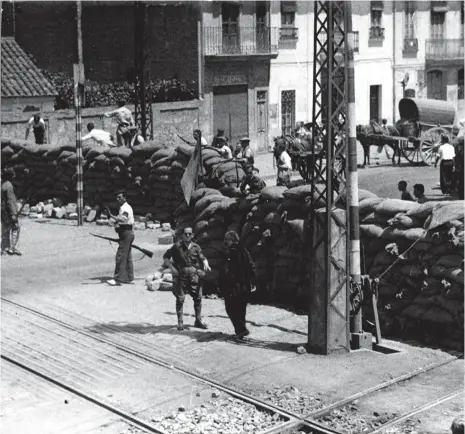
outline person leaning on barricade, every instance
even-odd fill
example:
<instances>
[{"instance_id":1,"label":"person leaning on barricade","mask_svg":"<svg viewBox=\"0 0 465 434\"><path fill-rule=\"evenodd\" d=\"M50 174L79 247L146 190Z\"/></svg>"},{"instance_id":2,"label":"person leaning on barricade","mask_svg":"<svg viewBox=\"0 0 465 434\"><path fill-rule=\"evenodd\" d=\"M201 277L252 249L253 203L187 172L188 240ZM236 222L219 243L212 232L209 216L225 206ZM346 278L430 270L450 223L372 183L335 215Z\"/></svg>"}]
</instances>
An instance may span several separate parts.
<instances>
[{"instance_id":1,"label":"person leaning on barricade","mask_svg":"<svg viewBox=\"0 0 465 434\"><path fill-rule=\"evenodd\" d=\"M183 307L186 294L190 294L194 302L195 320L194 327L205 329L209 328L202 320L201 314L202 306L202 285L201 280L204 276L206 271L211 271L208 261L203 254L199 245L192 241L193 233L192 227L185 227L181 235L181 239L174 244L171 248L167 250L163 257L165 266L171 269L173 276L173 293L176 298L176 311L178 319L178 330L184 330L183 317Z\"/></svg>"}]
</instances>

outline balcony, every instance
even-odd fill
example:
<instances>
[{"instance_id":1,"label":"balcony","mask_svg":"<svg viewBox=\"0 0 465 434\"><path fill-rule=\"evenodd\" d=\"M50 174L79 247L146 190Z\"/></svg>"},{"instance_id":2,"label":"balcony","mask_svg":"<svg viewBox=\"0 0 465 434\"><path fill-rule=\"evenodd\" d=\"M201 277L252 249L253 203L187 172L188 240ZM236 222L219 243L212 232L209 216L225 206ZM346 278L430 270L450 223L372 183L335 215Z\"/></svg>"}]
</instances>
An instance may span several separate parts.
<instances>
[{"instance_id":1,"label":"balcony","mask_svg":"<svg viewBox=\"0 0 465 434\"><path fill-rule=\"evenodd\" d=\"M381 47L385 38L384 33L385 29L383 27L377 26L371 26L369 30L369 46L372 47Z\"/></svg>"},{"instance_id":2,"label":"balcony","mask_svg":"<svg viewBox=\"0 0 465 434\"><path fill-rule=\"evenodd\" d=\"M418 48L418 42L417 38L407 37L405 37L404 40L403 53L403 57L406 58L411 57L415 57L417 56Z\"/></svg>"},{"instance_id":3,"label":"balcony","mask_svg":"<svg viewBox=\"0 0 465 434\"><path fill-rule=\"evenodd\" d=\"M294 41L298 40L298 28L292 27L281 27L279 30L280 37L280 41Z\"/></svg>"},{"instance_id":4,"label":"balcony","mask_svg":"<svg viewBox=\"0 0 465 434\"><path fill-rule=\"evenodd\" d=\"M227 27L203 27L204 55L213 58L248 58L251 56L275 58L278 53L278 48L279 28L260 26L250 27L231 26Z\"/></svg>"},{"instance_id":5,"label":"balcony","mask_svg":"<svg viewBox=\"0 0 465 434\"><path fill-rule=\"evenodd\" d=\"M464 54L464 39L430 39L426 40L425 59L429 64L438 64L442 63L453 64L463 64Z\"/></svg>"}]
</instances>

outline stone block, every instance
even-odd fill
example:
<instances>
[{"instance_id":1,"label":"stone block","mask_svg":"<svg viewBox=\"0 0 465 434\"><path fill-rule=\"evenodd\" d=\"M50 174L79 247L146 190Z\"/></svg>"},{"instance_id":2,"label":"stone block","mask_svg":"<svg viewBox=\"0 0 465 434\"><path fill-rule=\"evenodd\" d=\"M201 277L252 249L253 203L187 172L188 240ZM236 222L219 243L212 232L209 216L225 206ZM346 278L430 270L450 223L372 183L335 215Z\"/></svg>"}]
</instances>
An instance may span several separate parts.
<instances>
[{"instance_id":1,"label":"stone block","mask_svg":"<svg viewBox=\"0 0 465 434\"><path fill-rule=\"evenodd\" d=\"M163 223L162 226L162 231L166 232L171 230L171 226L170 223Z\"/></svg>"},{"instance_id":2,"label":"stone block","mask_svg":"<svg viewBox=\"0 0 465 434\"><path fill-rule=\"evenodd\" d=\"M145 223L140 222L136 222L133 227L135 231L136 230L145 230Z\"/></svg>"},{"instance_id":3,"label":"stone block","mask_svg":"<svg viewBox=\"0 0 465 434\"><path fill-rule=\"evenodd\" d=\"M56 208L57 207L62 207L64 204L63 200L60 198L53 198L52 202L54 207Z\"/></svg>"},{"instance_id":4,"label":"stone block","mask_svg":"<svg viewBox=\"0 0 465 434\"><path fill-rule=\"evenodd\" d=\"M78 214L74 212L75 213L72 213L68 214L68 219L71 220L78 220Z\"/></svg>"},{"instance_id":5,"label":"stone block","mask_svg":"<svg viewBox=\"0 0 465 434\"><path fill-rule=\"evenodd\" d=\"M73 214L77 212L77 204L74 204L70 203L65 207L66 211L66 214Z\"/></svg>"},{"instance_id":6,"label":"stone block","mask_svg":"<svg viewBox=\"0 0 465 434\"><path fill-rule=\"evenodd\" d=\"M65 217L66 215L66 211L64 207L55 207L53 210L53 214L56 218L61 219Z\"/></svg>"},{"instance_id":7,"label":"stone block","mask_svg":"<svg viewBox=\"0 0 465 434\"><path fill-rule=\"evenodd\" d=\"M98 219L97 221L96 219L96 224L100 226L106 226L104 225L108 226L109 224L109 220L107 219Z\"/></svg>"},{"instance_id":8,"label":"stone block","mask_svg":"<svg viewBox=\"0 0 465 434\"><path fill-rule=\"evenodd\" d=\"M173 244L173 236L169 235L170 236L163 236L158 238L158 243L161 245L169 245Z\"/></svg>"},{"instance_id":9,"label":"stone block","mask_svg":"<svg viewBox=\"0 0 465 434\"><path fill-rule=\"evenodd\" d=\"M93 222L95 220L97 212L95 211L97 210L90 210L86 217L86 221L89 222Z\"/></svg>"}]
</instances>

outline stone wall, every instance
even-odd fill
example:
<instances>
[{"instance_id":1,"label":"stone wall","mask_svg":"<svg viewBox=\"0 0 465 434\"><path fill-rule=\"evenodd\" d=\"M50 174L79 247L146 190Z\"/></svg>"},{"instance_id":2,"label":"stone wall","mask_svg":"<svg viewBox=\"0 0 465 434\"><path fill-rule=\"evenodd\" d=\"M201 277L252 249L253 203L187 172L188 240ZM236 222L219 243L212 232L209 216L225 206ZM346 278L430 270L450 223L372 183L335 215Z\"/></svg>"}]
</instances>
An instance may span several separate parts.
<instances>
[{"instance_id":1,"label":"stone wall","mask_svg":"<svg viewBox=\"0 0 465 434\"><path fill-rule=\"evenodd\" d=\"M203 106L203 101L199 100L152 104L153 116L153 126L154 140L160 143L169 143L173 144L180 142L177 133L189 140L192 140L192 131L197 128L201 128L209 141L213 137L207 129L210 125L206 118L207 114ZM59 110L57 111L40 113L47 124L47 143L57 145L75 144L75 110ZM115 135L117 126L113 119L102 116L106 112L114 109L117 107L100 107L98 108L86 108L81 110L82 122L82 133L87 134L86 123L93 122L96 128L103 129ZM2 137L14 138L23 140L25 136L25 129L28 121L32 114L26 113L15 114L11 113L2 113ZM29 138L32 144L34 137L31 131ZM134 113L134 106L128 106Z\"/></svg>"}]
</instances>

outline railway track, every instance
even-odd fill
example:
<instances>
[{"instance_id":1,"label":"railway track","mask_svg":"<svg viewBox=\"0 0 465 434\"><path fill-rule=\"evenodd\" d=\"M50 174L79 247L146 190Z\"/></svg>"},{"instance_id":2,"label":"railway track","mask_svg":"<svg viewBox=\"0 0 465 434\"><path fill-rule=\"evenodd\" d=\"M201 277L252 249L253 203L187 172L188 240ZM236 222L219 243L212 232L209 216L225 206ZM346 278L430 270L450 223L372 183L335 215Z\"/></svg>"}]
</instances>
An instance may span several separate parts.
<instances>
[{"instance_id":1,"label":"railway track","mask_svg":"<svg viewBox=\"0 0 465 434\"><path fill-rule=\"evenodd\" d=\"M3 298L2 315L6 313L3 323L18 316L8 312L8 307L22 313L25 317L29 316L29 320L24 320L24 326L34 335L38 336L46 330L48 323L58 330L59 339L85 343L91 352L96 350L89 347L93 345L104 346L128 357L130 361L135 361L160 368L165 371L190 380L204 387L210 387L220 391L242 402L252 405L260 411L279 416L279 423L260 432L264 434L293 434L300 433L323 434L340 434L348 432L327 422L341 417L333 414L354 404L373 401L382 394L389 393L390 389L402 386L408 389L415 383L419 387L425 382L429 381L428 374L432 377L441 369L447 369L457 358L444 360L385 382L327 406L323 409L306 414L298 414L230 387L217 381L207 378L181 366L176 366L160 357L145 354L138 350L109 338L95 335L73 325L34 309ZM45 353L33 356L40 361L44 357L52 357L49 361L50 369L41 369L39 364L29 363L26 349L19 339L15 340L2 332L2 338L7 345L2 354L3 359L25 370L118 416L123 421L144 432L159 433L163 434L167 432L145 417L138 415L143 415L143 411L136 411L112 403L97 394L93 394L86 385L75 381L67 381L67 377L56 376L53 368L53 356ZM391 427L405 419L439 405L460 395L464 391L462 387L455 389L451 389L441 395L428 400L410 411L403 411L364 433L382 433L385 428ZM361 412L368 410L362 407ZM14 348L22 348L15 352ZM56 369L59 363L55 361ZM20 356L22 350L24 356ZM445 385L446 389L451 385Z\"/></svg>"}]
</instances>

